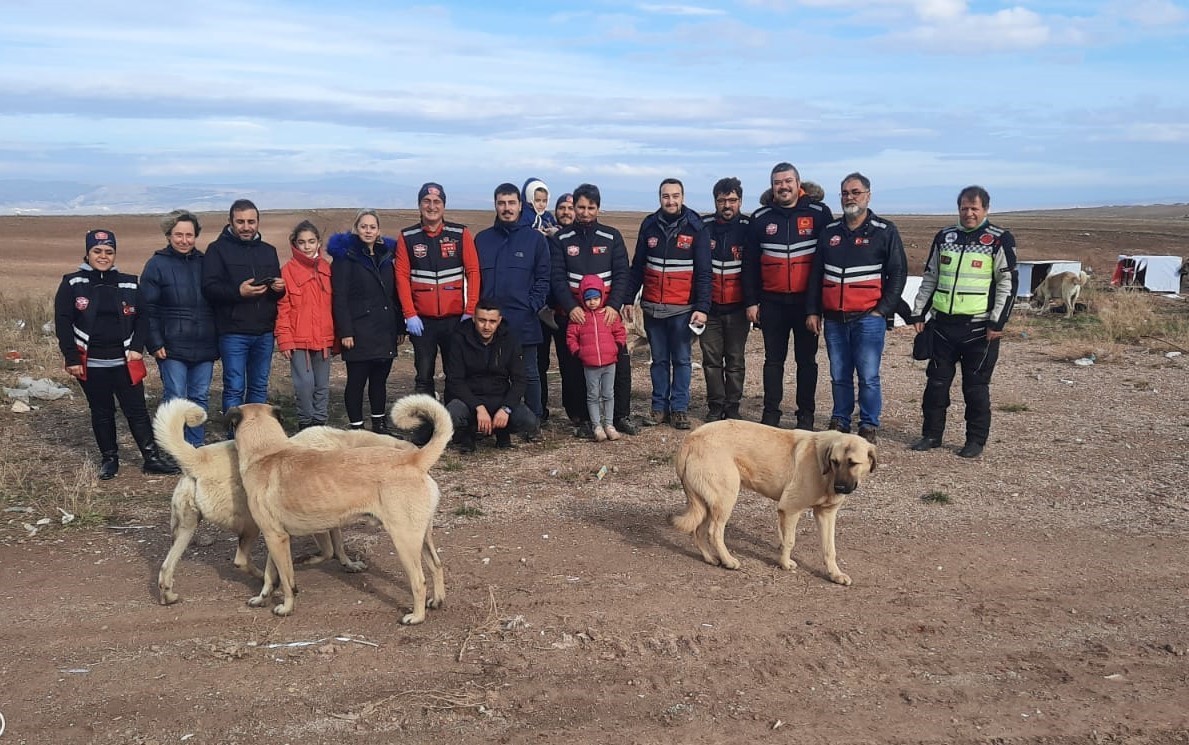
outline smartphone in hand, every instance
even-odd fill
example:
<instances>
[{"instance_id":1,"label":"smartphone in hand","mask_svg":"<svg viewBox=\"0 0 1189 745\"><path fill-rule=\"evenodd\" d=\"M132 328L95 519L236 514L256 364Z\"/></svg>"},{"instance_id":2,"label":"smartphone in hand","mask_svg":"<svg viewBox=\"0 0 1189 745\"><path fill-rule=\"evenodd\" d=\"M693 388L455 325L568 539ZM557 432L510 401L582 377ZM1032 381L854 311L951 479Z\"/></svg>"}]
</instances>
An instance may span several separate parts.
<instances>
[{"instance_id":1,"label":"smartphone in hand","mask_svg":"<svg viewBox=\"0 0 1189 745\"><path fill-rule=\"evenodd\" d=\"M277 280L273 276L268 278L263 278L253 279L250 284L253 286L267 286L271 284Z\"/></svg>"}]
</instances>

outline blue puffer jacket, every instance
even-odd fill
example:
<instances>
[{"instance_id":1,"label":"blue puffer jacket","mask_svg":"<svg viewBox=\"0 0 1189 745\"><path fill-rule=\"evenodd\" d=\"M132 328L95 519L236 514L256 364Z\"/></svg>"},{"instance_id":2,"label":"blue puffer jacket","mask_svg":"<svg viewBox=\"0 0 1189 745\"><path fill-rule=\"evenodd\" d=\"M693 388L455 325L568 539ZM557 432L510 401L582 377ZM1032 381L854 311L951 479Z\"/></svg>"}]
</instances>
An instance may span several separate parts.
<instances>
[{"instance_id":1,"label":"blue puffer jacket","mask_svg":"<svg viewBox=\"0 0 1189 745\"><path fill-rule=\"evenodd\" d=\"M549 293L551 260L549 245L544 235L528 226L503 223L497 220L494 226L480 232L475 239L481 272L480 284L483 297L494 300L500 307L504 320L503 325L510 330L521 345L541 344L543 337L537 314L547 303Z\"/></svg>"},{"instance_id":2,"label":"blue puffer jacket","mask_svg":"<svg viewBox=\"0 0 1189 745\"><path fill-rule=\"evenodd\" d=\"M214 312L202 293L202 269L205 255L196 248L183 255L169 246L155 252L145 265L140 280L138 304L147 322L146 348L152 354L165 347L168 358L185 362L212 361L219 357Z\"/></svg>"}]
</instances>

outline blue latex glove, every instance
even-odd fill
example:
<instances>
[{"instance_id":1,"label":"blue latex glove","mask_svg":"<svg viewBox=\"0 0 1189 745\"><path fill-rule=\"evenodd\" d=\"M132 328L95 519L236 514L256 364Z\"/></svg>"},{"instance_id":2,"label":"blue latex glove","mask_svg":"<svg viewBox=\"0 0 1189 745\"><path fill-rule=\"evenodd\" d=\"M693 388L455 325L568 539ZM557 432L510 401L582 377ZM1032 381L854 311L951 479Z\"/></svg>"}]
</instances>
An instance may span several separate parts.
<instances>
[{"instance_id":1,"label":"blue latex glove","mask_svg":"<svg viewBox=\"0 0 1189 745\"><path fill-rule=\"evenodd\" d=\"M463 312L460 319L460 323L472 318L472 314L464 313Z\"/></svg>"},{"instance_id":2,"label":"blue latex glove","mask_svg":"<svg viewBox=\"0 0 1189 745\"><path fill-rule=\"evenodd\" d=\"M405 324L407 332L411 335L416 336L421 336L424 330L424 322L416 315L409 318L405 319Z\"/></svg>"}]
</instances>

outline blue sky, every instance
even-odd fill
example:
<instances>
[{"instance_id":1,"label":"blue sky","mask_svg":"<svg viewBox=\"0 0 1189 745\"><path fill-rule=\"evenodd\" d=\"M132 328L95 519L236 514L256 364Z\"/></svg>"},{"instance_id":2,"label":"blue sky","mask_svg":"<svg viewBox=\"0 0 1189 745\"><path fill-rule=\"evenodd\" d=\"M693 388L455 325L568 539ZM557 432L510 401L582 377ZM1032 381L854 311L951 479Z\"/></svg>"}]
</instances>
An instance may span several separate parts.
<instances>
[{"instance_id":1,"label":"blue sky","mask_svg":"<svg viewBox=\"0 0 1189 745\"><path fill-rule=\"evenodd\" d=\"M494 184L540 176L558 193L586 180L602 186L605 209L654 209L657 183L669 175L685 180L689 204L707 210L711 184L722 175L743 178L746 202L753 205L774 162L789 159L833 196L842 175L859 169L874 181L873 209L948 213L956 190L971 182L989 187L995 209L1189 201L1189 3L1164 0L973 2L962 0L739 0L735 4L643 2L409 4L397 2L124 2L0 0L0 203L20 201L1 184L32 194L29 182L78 183L124 189L176 187L179 200L206 186L266 194L291 203L261 204L267 208L315 206L344 192L377 207L411 207L421 181L440 180L455 207L487 207Z\"/></svg>"}]
</instances>

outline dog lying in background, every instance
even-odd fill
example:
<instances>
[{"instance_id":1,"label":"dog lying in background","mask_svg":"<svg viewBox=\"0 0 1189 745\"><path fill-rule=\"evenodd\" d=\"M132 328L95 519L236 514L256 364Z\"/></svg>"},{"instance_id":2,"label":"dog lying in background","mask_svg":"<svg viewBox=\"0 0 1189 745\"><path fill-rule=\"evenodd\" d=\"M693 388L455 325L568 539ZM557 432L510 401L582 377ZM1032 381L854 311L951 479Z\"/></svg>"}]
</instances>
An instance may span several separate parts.
<instances>
[{"instance_id":1,"label":"dog lying in background","mask_svg":"<svg viewBox=\"0 0 1189 745\"><path fill-rule=\"evenodd\" d=\"M289 538L332 529L366 513L378 519L390 536L409 582L413 601L412 611L402 617L401 624L418 624L425 620L426 608L438 608L445 600L443 570L432 536L433 520L441 493L428 471L439 459L454 433L448 411L430 395L418 394L401 398L393 407L392 418L397 428L412 429L427 419L433 426L433 434L423 448L397 451L390 447L360 447L336 451L317 450L287 438L273 407L263 404L246 404L227 412L235 431L240 473L252 515L270 551L262 591L248 603L261 607L272 595L274 577L278 575L284 601L273 608L274 615L289 615L294 609L293 570ZM426 569L432 582L432 595L426 600Z\"/></svg>"},{"instance_id":2,"label":"dog lying in background","mask_svg":"<svg viewBox=\"0 0 1189 745\"><path fill-rule=\"evenodd\" d=\"M797 524L804 510L812 508L818 526L825 565L832 582L850 586L851 578L841 571L836 561L835 536L836 514L846 496L855 490L877 466L876 448L862 437L834 431L814 432L780 429L742 420L720 420L700 426L683 440L676 457L676 470L687 496L687 511L671 519L676 529L694 536L695 543L707 563L735 570L741 565L725 547L724 530L743 486L777 502L780 547L779 566L788 571L797 567L791 557Z\"/></svg>"},{"instance_id":3,"label":"dog lying in background","mask_svg":"<svg viewBox=\"0 0 1189 745\"><path fill-rule=\"evenodd\" d=\"M1063 272L1048 275L1036 289L1032 299L1032 306L1041 309L1047 309L1052 299L1059 299L1065 304L1065 319L1071 318L1082 287L1088 282L1089 276L1085 271L1079 272Z\"/></svg>"},{"instance_id":4,"label":"dog lying in background","mask_svg":"<svg viewBox=\"0 0 1189 745\"><path fill-rule=\"evenodd\" d=\"M187 399L173 399L161 405L154 416L155 441L178 462L182 472L171 499L171 531L173 542L159 572L158 584L161 604L173 604L180 598L173 589L174 575L178 562L191 541L200 522L205 519L239 537L233 565L259 579L264 575L250 560L250 550L260 531L251 515L240 477L236 447L234 441L225 441L196 448L185 440L183 425L197 426L206 420L206 411ZM346 431L324 426L306 428L293 437L293 441L309 447L327 450L368 446L378 446L396 450L416 450L412 444L389 436L360 430ZM320 552L304 563L315 564L335 556L347 572L365 571L366 563L351 560L346 553L340 531L336 525L334 530L315 536Z\"/></svg>"}]
</instances>

